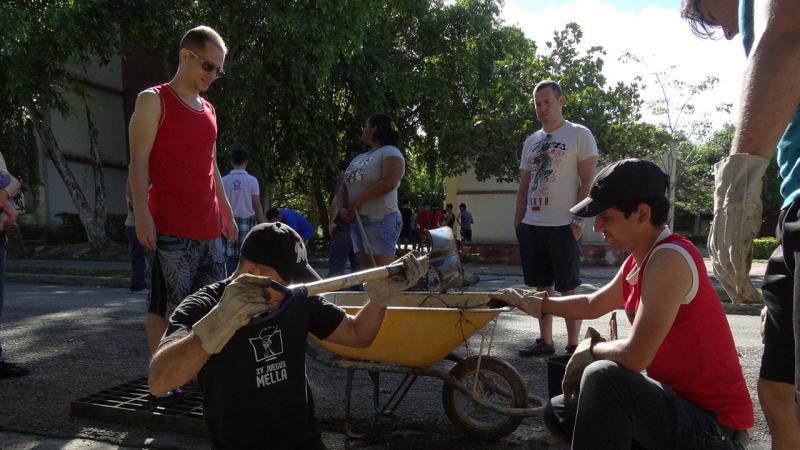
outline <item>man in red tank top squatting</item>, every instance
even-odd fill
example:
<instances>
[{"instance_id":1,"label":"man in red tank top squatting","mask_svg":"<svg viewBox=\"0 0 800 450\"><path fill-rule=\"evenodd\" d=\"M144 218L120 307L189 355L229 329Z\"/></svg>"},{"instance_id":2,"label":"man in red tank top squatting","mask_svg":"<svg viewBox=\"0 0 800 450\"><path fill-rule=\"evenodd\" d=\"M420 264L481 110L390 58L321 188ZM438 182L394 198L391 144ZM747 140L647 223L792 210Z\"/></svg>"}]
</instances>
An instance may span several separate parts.
<instances>
[{"instance_id":1,"label":"man in red tank top squatting","mask_svg":"<svg viewBox=\"0 0 800 450\"><path fill-rule=\"evenodd\" d=\"M206 26L199 26L188 31L181 40L179 51L179 68L170 82L144 90L139 94L129 126L130 144L130 180L137 236L142 245L154 252L151 291L146 324L149 351L154 352L167 326L167 318L183 299L201 287L226 277L222 235L231 243L238 233L216 162L217 125L214 107L201 96L223 73L224 59L227 51L224 41L217 32Z\"/></svg>"},{"instance_id":2,"label":"man in red tank top squatting","mask_svg":"<svg viewBox=\"0 0 800 450\"><path fill-rule=\"evenodd\" d=\"M493 296L536 317L551 314L571 319L594 319L622 307L632 325L630 336L606 342L591 328L568 363L562 386L565 393L550 400L545 411L545 422L550 429L572 439L572 449L629 449L634 443L643 448L715 449L745 448L754 420L752 402L745 382L732 335L719 298L708 277L700 253L690 241L674 233L665 225L670 204L665 196L669 178L654 163L636 159L626 159L607 166L595 177L588 197L570 210L580 217L596 217L594 228L614 248L630 253L613 280L592 294L552 297L531 291L507 289Z\"/></svg>"}]
</instances>

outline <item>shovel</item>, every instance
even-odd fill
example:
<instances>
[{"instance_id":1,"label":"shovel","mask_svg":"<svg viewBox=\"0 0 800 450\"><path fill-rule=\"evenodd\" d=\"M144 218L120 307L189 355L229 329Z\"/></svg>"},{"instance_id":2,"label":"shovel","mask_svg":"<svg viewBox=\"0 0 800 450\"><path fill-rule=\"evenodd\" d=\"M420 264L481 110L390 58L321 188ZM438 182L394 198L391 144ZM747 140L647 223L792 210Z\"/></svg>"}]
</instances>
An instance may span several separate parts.
<instances>
[{"instance_id":1,"label":"shovel","mask_svg":"<svg viewBox=\"0 0 800 450\"><path fill-rule=\"evenodd\" d=\"M254 318L251 324L261 324L278 316L288 304L287 300L297 297L307 297L355 286L372 281L382 280L402 273L403 269L402 264L390 264L344 275L307 283L285 286L273 280L271 287L285 296L279 307L267 315ZM435 270L439 281L437 287L438 291L443 293L448 289L457 288L463 286L463 271L452 229L446 226L426 231L432 244L429 254L417 259L423 264Z\"/></svg>"},{"instance_id":2,"label":"shovel","mask_svg":"<svg viewBox=\"0 0 800 450\"><path fill-rule=\"evenodd\" d=\"M428 255L418 258L421 263L426 264L436 272L439 281L437 288L439 292L444 292L448 289L457 288L463 286L463 272L452 230L448 226L426 231L431 241L431 249ZM376 267L327 279L301 284L290 285L286 288L297 293L303 291L307 296L311 296L355 286L372 281L385 279L400 274L402 270L402 264L392 264L384 266Z\"/></svg>"}]
</instances>

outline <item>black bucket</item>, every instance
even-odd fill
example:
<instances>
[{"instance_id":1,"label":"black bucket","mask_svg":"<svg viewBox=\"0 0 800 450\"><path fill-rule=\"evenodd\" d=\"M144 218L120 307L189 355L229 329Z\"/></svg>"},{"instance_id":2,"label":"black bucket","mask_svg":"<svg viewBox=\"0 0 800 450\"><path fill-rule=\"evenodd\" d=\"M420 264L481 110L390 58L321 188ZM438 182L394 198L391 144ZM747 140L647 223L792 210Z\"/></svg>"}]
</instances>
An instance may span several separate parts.
<instances>
[{"instance_id":1,"label":"black bucket","mask_svg":"<svg viewBox=\"0 0 800 450\"><path fill-rule=\"evenodd\" d=\"M546 359L548 382L548 394L550 399L563 393L562 388L562 382L565 374L566 366L572 355L558 355Z\"/></svg>"}]
</instances>

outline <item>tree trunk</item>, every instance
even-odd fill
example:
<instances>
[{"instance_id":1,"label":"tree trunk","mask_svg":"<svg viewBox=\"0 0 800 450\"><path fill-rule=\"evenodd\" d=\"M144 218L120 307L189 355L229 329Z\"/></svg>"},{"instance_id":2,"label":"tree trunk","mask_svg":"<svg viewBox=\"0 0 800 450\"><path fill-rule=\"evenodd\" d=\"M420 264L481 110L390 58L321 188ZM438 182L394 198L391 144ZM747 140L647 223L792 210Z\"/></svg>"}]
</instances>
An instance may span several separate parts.
<instances>
[{"instance_id":1,"label":"tree trunk","mask_svg":"<svg viewBox=\"0 0 800 450\"><path fill-rule=\"evenodd\" d=\"M98 158L93 168L95 173L95 189L96 197L100 202L96 204L94 210L89 203L80 186L68 165L61 149L53 133L49 108L45 107L41 112L31 107L34 128L50 159L62 179L73 202L87 234L88 243L94 248L101 248L109 244L110 240L105 230L105 221L106 215L104 201L104 188L102 171L99 161L99 155L96 149L90 149L92 156ZM92 136L93 124L89 121L91 147L95 146L96 137ZM99 213L97 209L104 209Z\"/></svg>"},{"instance_id":2,"label":"tree trunk","mask_svg":"<svg viewBox=\"0 0 800 450\"><path fill-rule=\"evenodd\" d=\"M105 203L105 189L104 178L102 168L102 159L98 148L97 141L99 133L92 120L90 109L87 104L86 111L90 146L89 149L93 164L92 165L95 189L94 188L95 200L94 216L98 223L105 231L105 227L107 216L107 211Z\"/></svg>"},{"instance_id":3,"label":"tree trunk","mask_svg":"<svg viewBox=\"0 0 800 450\"><path fill-rule=\"evenodd\" d=\"M325 196L321 187L319 179L314 184L314 202L318 211L319 223L322 224L322 228L323 238L327 239L329 238L328 227L328 223L329 213L328 208L329 204L326 203Z\"/></svg>"},{"instance_id":4,"label":"tree trunk","mask_svg":"<svg viewBox=\"0 0 800 450\"><path fill-rule=\"evenodd\" d=\"M677 165L677 159L675 156L674 146L675 146L674 140L671 139L667 151L663 156L663 163L665 171L669 179L668 193L668 197L670 204L670 208L668 213L667 224L669 225L670 229L674 231L674 215L675 207L676 187Z\"/></svg>"}]
</instances>

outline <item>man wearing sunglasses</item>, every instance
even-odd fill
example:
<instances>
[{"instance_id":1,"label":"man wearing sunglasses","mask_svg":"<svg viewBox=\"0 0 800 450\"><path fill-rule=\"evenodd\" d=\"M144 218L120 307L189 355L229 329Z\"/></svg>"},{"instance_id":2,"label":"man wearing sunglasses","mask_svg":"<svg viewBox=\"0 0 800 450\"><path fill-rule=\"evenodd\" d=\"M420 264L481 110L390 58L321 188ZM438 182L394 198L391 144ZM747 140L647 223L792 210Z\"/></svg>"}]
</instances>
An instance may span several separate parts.
<instances>
[{"instance_id":1,"label":"man wearing sunglasses","mask_svg":"<svg viewBox=\"0 0 800 450\"><path fill-rule=\"evenodd\" d=\"M758 301L758 293L750 283L751 244L760 227L762 219L761 191L763 174L775 154L781 178L780 192L784 200L778 222L778 239L782 242L769 259L762 287L766 310L762 314L762 337L764 346L758 382L759 400L770 430L773 449L800 449L800 301L800 273L797 263L800 246L800 116L800 30L796 22L800 14L800 3L796 0L683 0L682 16L689 21L694 32L701 37L713 37L718 28L727 40L741 33L747 60L736 133L729 156L715 165L715 215L709 238L709 250L715 274L734 301Z\"/></svg>"},{"instance_id":2,"label":"man wearing sunglasses","mask_svg":"<svg viewBox=\"0 0 800 450\"><path fill-rule=\"evenodd\" d=\"M181 300L201 287L226 277L223 244L219 238L222 234L230 243L237 237L238 231L216 162L217 125L214 107L201 96L223 73L223 65L227 49L223 40L217 32L206 26L199 26L188 31L181 40L179 51L179 68L169 82L145 90L138 96L130 124L130 178L137 237L142 245L155 252L147 320L148 349L153 353L166 327L167 319Z\"/></svg>"}]
</instances>

